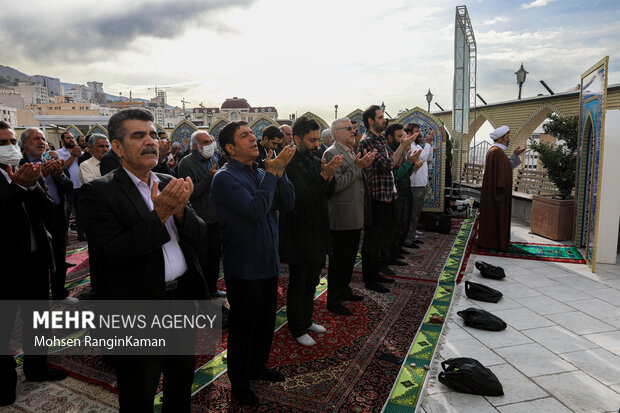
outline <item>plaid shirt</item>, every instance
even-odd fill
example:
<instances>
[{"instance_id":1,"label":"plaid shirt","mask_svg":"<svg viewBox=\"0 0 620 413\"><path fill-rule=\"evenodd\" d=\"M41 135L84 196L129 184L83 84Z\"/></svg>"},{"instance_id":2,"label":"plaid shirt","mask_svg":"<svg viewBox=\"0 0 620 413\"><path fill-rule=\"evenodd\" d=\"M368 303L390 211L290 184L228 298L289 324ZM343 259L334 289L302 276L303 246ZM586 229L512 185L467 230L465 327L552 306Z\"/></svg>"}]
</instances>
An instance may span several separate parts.
<instances>
[{"instance_id":1,"label":"plaid shirt","mask_svg":"<svg viewBox=\"0 0 620 413\"><path fill-rule=\"evenodd\" d=\"M370 195L371 199L388 203L392 201L394 197L394 178L392 172L394 164L392 157L394 152L392 150L387 140L383 137L378 136L369 131L359 142L359 152L363 155L363 150L372 151L376 149L377 153L373 162L368 169L367 176Z\"/></svg>"}]
</instances>

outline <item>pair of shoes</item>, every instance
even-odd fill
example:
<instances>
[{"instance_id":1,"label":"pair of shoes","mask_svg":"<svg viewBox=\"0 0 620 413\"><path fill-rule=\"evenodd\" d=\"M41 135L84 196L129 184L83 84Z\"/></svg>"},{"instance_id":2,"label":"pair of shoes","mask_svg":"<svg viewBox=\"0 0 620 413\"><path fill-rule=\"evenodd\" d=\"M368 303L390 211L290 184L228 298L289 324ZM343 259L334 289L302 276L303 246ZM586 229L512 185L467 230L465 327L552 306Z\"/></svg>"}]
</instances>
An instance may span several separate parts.
<instances>
[{"instance_id":1,"label":"pair of shoes","mask_svg":"<svg viewBox=\"0 0 620 413\"><path fill-rule=\"evenodd\" d=\"M230 393L232 393L232 398L238 403L245 406L256 406L258 403L258 399L256 395L249 389L246 390L234 390Z\"/></svg>"},{"instance_id":2,"label":"pair of shoes","mask_svg":"<svg viewBox=\"0 0 620 413\"><path fill-rule=\"evenodd\" d=\"M378 272L379 272L383 274L391 275L395 275L395 272L390 268L386 265L379 267Z\"/></svg>"},{"instance_id":3,"label":"pair of shoes","mask_svg":"<svg viewBox=\"0 0 620 413\"><path fill-rule=\"evenodd\" d=\"M395 281L394 279L382 276L383 275L379 275L378 279L376 280L380 283L394 283Z\"/></svg>"},{"instance_id":4,"label":"pair of shoes","mask_svg":"<svg viewBox=\"0 0 620 413\"><path fill-rule=\"evenodd\" d=\"M265 367L262 371L257 374L250 377L250 380L260 380L272 382L282 382L286 380L283 374L276 370Z\"/></svg>"},{"instance_id":5,"label":"pair of shoes","mask_svg":"<svg viewBox=\"0 0 620 413\"><path fill-rule=\"evenodd\" d=\"M352 314L351 310L346 307L341 303L327 303L326 308L331 312L340 315L344 316L348 316Z\"/></svg>"},{"instance_id":6,"label":"pair of shoes","mask_svg":"<svg viewBox=\"0 0 620 413\"><path fill-rule=\"evenodd\" d=\"M396 259L392 259L389 264L391 265L402 266L407 266L408 264L407 262L400 260Z\"/></svg>"},{"instance_id":7,"label":"pair of shoes","mask_svg":"<svg viewBox=\"0 0 620 413\"><path fill-rule=\"evenodd\" d=\"M74 297L68 296L61 300L60 299L61 303L71 305L76 305L78 302L79 304L79 299L78 299Z\"/></svg>"},{"instance_id":8,"label":"pair of shoes","mask_svg":"<svg viewBox=\"0 0 620 413\"><path fill-rule=\"evenodd\" d=\"M309 328L308 327L308 331L310 331L314 333L322 333L326 332L326 328L319 324L317 324L313 322Z\"/></svg>"},{"instance_id":9,"label":"pair of shoes","mask_svg":"<svg viewBox=\"0 0 620 413\"><path fill-rule=\"evenodd\" d=\"M296 341L302 345L305 346L312 346L316 345L316 341L308 334L305 334L301 336L296 338Z\"/></svg>"},{"instance_id":10,"label":"pair of shoes","mask_svg":"<svg viewBox=\"0 0 620 413\"><path fill-rule=\"evenodd\" d=\"M63 371L55 369L49 368L48 369L30 375L26 374L26 380L31 381L39 382L48 381L56 381L65 379L67 377L67 373Z\"/></svg>"},{"instance_id":11,"label":"pair of shoes","mask_svg":"<svg viewBox=\"0 0 620 413\"><path fill-rule=\"evenodd\" d=\"M358 295L351 293L349 293L344 295L343 301L361 301L363 300L363 296Z\"/></svg>"},{"instance_id":12,"label":"pair of shoes","mask_svg":"<svg viewBox=\"0 0 620 413\"><path fill-rule=\"evenodd\" d=\"M414 249L418 249L419 247L418 243L414 241L415 242L410 242L405 244L404 246L407 248Z\"/></svg>"},{"instance_id":13,"label":"pair of shoes","mask_svg":"<svg viewBox=\"0 0 620 413\"><path fill-rule=\"evenodd\" d=\"M65 263L66 267L68 268L75 267L77 264L66 262Z\"/></svg>"},{"instance_id":14,"label":"pair of shoes","mask_svg":"<svg viewBox=\"0 0 620 413\"><path fill-rule=\"evenodd\" d=\"M221 290L216 290L216 292L211 294L211 297L216 298L226 297L227 295L225 291Z\"/></svg>"},{"instance_id":15,"label":"pair of shoes","mask_svg":"<svg viewBox=\"0 0 620 413\"><path fill-rule=\"evenodd\" d=\"M372 284L366 284L366 288L373 291L380 293L388 293L390 290L378 282L376 282Z\"/></svg>"}]
</instances>

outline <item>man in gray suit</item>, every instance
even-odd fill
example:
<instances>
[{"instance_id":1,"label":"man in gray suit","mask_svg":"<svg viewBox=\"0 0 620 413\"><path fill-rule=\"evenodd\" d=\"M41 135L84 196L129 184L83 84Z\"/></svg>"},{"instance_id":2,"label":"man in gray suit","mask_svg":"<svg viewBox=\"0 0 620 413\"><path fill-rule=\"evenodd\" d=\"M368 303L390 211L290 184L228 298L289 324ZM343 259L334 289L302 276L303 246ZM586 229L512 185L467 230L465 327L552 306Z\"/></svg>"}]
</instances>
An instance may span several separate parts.
<instances>
[{"instance_id":1,"label":"man in gray suit","mask_svg":"<svg viewBox=\"0 0 620 413\"><path fill-rule=\"evenodd\" d=\"M190 201L198 216L204 220L207 225L207 240L203 244L205 248L197 254L206 280L209 293L214 297L226 296L224 292L217 289L217 282L219 277L221 252L221 239L219 222L211 196L211 186L213 175L218 171L218 164L213 156L216 145L214 138L205 131L196 131L190 136L191 154L180 160L177 173L179 178L191 177L194 186L194 190L190 197Z\"/></svg>"},{"instance_id":2,"label":"man in gray suit","mask_svg":"<svg viewBox=\"0 0 620 413\"><path fill-rule=\"evenodd\" d=\"M340 315L351 315L352 311L343 305L342 301L360 301L363 297L354 294L349 286L359 245L361 230L365 223L366 217L370 217L370 200L367 189L366 179L362 170L369 167L375 157L375 152L365 153L363 157L354 149L356 145L356 129L348 118L341 118L334 121L331 126L332 135L335 141L324 153L323 158L328 162L336 156L340 155L344 158L340 168L335 174L336 186L334 195L328 200L328 209L332 240L329 258L328 278L329 282L327 305L328 310Z\"/></svg>"}]
</instances>

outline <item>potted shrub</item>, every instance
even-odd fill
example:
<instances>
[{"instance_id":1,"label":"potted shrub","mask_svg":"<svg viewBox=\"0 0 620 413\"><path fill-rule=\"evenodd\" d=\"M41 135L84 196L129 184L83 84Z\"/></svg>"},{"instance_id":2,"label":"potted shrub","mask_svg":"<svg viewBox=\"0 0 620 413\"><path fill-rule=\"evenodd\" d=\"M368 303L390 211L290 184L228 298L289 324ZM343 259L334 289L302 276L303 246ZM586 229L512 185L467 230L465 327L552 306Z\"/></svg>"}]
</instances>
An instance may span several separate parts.
<instances>
[{"instance_id":1,"label":"potted shrub","mask_svg":"<svg viewBox=\"0 0 620 413\"><path fill-rule=\"evenodd\" d=\"M563 117L553 114L548 117L552 121L542 126L545 133L554 136L560 143L555 145L548 143L538 143L531 141L531 148L539 154L539 160L547 172L549 179L558 188L559 196L533 195L531 218L531 232L558 241L572 239L573 232L574 202L573 190L575 185L577 156L578 134L578 116Z\"/></svg>"}]
</instances>

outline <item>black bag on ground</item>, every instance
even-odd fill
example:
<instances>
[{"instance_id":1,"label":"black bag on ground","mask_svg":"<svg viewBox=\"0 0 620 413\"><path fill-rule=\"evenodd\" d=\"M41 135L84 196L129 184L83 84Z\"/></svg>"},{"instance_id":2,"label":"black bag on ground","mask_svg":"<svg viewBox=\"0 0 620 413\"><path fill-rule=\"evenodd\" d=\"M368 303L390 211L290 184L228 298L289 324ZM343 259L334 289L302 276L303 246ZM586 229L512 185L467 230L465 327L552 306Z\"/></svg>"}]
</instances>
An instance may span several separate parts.
<instances>
[{"instance_id":1,"label":"black bag on ground","mask_svg":"<svg viewBox=\"0 0 620 413\"><path fill-rule=\"evenodd\" d=\"M502 319L484 310L471 307L456 313L463 318L465 326L492 331L500 331L505 329L507 325Z\"/></svg>"},{"instance_id":2,"label":"black bag on ground","mask_svg":"<svg viewBox=\"0 0 620 413\"><path fill-rule=\"evenodd\" d=\"M476 261L475 266L480 272L482 276L486 278L497 279L502 279L506 277L505 273L503 268L498 266L494 266L483 261Z\"/></svg>"},{"instance_id":3,"label":"black bag on ground","mask_svg":"<svg viewBox=\"0 0 620 413\"><path fill-rule=\"evenodd\" d=\"M493 372L474 359L470 358L453 358L442 362L441 364L443 371L439 373L438 378L440 382L458 392L474 394L486 396L499 396L504 395L503 388L500 382Z\"/></svg>"},{"instance_id":4,"label":"black bag on ground","mask_svg":"<svg viewBox=\"0 0 620 413\"><path fill-rule=\"evenodd\" d=\"M451 218L450 214L442 214L439 219L439 233L444 234L449 234L451 230Z\"/></svg>"},{"instance_id":5,"label":"black bag on ground","mask_svg":"<svg viewBox=\"0 0 620 413\"><path fill-rule=\"evenodd\" d=\"M468 298L476 300L487 302L496 303L502 298L503 294L499 291L482 284L466 281L465 284L465 292Z\"/></svg>"}]
</instances>

